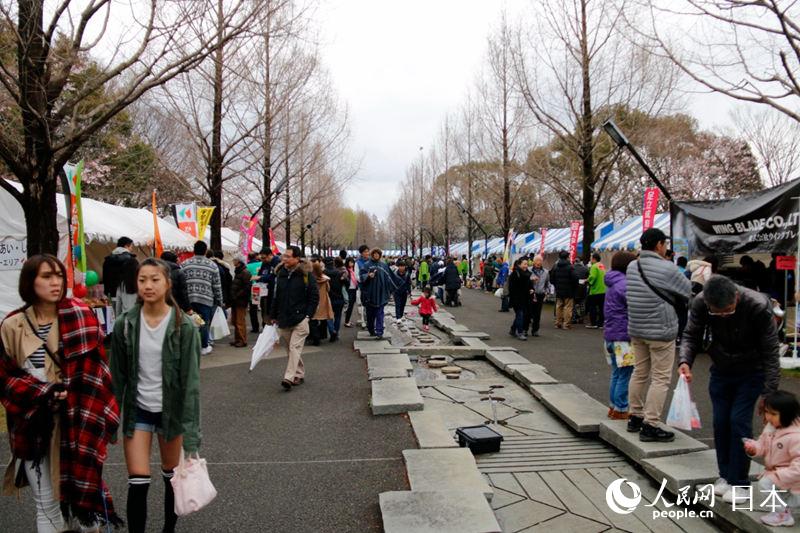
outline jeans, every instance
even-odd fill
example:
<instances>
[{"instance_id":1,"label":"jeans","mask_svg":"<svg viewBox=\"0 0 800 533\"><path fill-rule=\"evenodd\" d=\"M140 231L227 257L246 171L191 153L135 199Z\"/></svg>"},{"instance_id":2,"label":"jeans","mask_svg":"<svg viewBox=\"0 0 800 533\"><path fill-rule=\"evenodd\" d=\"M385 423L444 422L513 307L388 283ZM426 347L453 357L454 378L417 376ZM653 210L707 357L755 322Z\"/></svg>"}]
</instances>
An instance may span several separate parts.
<instances>
[{"instance_id":1,"label":"jeans","mask_svg":"<svg viewBox=\"0 0 800 533\"><path fill-rule=\"evenodd\" d=\"M192 302L191 306L194 311L199 314L205 323L200 329L202 349L208 347L209 341L209 328L213 315L214 307L198 303Z\"/></svg>"},{"instance_id":2,"label":"jeans","mask_svg":"<svg viewBox=\"0 0 800 533\"><path fill-rule=\"evenodd\" d=\"M45 454L38 467L39 474L33 465L34 461L24 461L21 466L24 470L31 488L36 509L37 533L55 533L64 529L64 522L61 512L59 503L54 496L50 471L50 458Z\"/></svg>"},{"instance_id":3,"label":"jeans","mask_svg":"<svg viewBox=\"0 0 800 533\"><path fill-rule=\"evenodd\" d=\"M332 335L337 335L340 329L341 325L341 321L342 313L344 306L344 300L331 300L334 318L327 321L328 332Z\"/></svg>"},{"instance_id":4,"label":"jeans","mask_svg":"<svg viewBox=\"0 0 800 533\"><path fill-rule=\"evenodd\" d=\"M591 325L599 327L604 325L604 308L605 294L597 294L587 296L587 305L589 313Z\"/></svg>"},{"instance_id":5,"label":"jeans","mask_svg":"<svg viewBox=\"0 0 800 533\"><path fill-rule=\"evenodd\" d=\"M512 328L517 335L522 335L525 331L525 308L514 308L515 316Z\"/></svg>"},{"instance_id":6,"label":"jeans","mask_svg":"<svg viewBox=\"0 0 800 533\"><path fill-rule=\"evenodd\" d=\"M259 309L257 305L251 304L249 306L249 314L251 326L251 331L254 333L259 333L261 329L260 326Z\"/></svg>"},{"instance_id":7,"label":"jeans","mask_svg":"<svg viewBox=\"0 0 800 533\"><path fill-rule=\"evenodd\" d=\"M368 305L366 307L365 305L367 328L371 336L382 336L384 332L384 306L376 307Z\"/></svg>"},{"instance_id":8,"label":"jeans","mask_svg":"<svg viewBox=\"0 0 800 533\"><path fill-rule=\"evenodd\" d=\"M404 311L407 301L407 292L402 294L394 294L395 308L395 316L397 320L401 319L404 315Z\"/></svg>"},{"instance_id":9,"label":"jeans","mask_svg":"<svg viewBox=\"0 0 800 533\"><path fill-rule=\"evenodd\" d=\"M609 393L610 406L619 412L627 412L629 408L629 401L628 396L630 379L635 366L630 366L618 367L616 363L616 358L614 352L614 343L607 341L605 346L610 357L611 365L611 375Z\"/></svg>"},{"instance_id":10,"label":"jeans","mask_svg":"<svg viewBox=\"0 0 800 533\"><path fill-rule=\"evenodd\" d=\"M726 375L715 372L712 366L710 377L709 388L713 411L713 423L715 447L720 477L725 479L731 485L749 485L749 475L750 459L744 451L741 438L752 438L752 419L755 405L759 396L763 391L765 377L763 373L753 373L741 375Z\"/></svg>"},{"instance_id":11,"label":"jeans","mask_svg":"<svg viewBox=\"0 0 800 533\"><path fill-rule=\"evenodd\" d=\"M509 296L505 295L504 294L501 298L501 307L500 311L503 312L508 312L510 308L510 300Z\"/></svg>"},{"instance_id":12,"label":"jeans","mask_svg":"<svg viewBox=\"0 0 800 533\"><path fill-rule=\"evenodd\" d=\"M455 306L459 303L458 298L458 289L446 289L446 294L445 305Z\"/></svg>"},{"instance_id":13,"label":"jeans","mask_svg":"<svg viewBox=\"0 0 800 533\"><path fill-rule=\"evenodd\" d=\"M357 301L357 289L347 289L348 299L348 305L346 313L345 322L346 323L350 324L353 311L358 304Z\"/></svg>"},{"instance_id":14,"label":"jeans","mask_svg":"<svg viewBox=\"0 0 800 533\"><path fill-rule=\"evenodd\" d=\"M529 317L531 334L539 333L541 314L546 294L542 293L535 293L535 301L531 303Z\"/></svg>"}]
</instances>

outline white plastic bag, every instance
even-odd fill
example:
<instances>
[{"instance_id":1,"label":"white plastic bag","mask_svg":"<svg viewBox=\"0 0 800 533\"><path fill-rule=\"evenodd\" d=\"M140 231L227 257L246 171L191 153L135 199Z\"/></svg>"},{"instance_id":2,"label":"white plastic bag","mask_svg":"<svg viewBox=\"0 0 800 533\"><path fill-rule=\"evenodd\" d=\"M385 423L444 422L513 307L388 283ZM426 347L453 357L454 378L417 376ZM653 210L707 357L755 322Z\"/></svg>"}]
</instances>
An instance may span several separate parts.
<instances>
[{"instance_id":1,"label":"white plastic bag","mask_svg":"<svg viewBox=\"0 0 800 533\"><path fill-rule=\"evenodd\" d=\"M263 331L260 334L252 351L252 356L250 368L249 370L252 371L259 361L268 357L280 339L277 326L269 325L264 327Z\"/></svg>"},{"instance_id":2,"label":"white plastic bag","mask_svg":"<svg viewBox=\"0 0 800 533\"><path fill-rule=\"evenodd\" d=\"M499 298L502 298L503 296L503 288L498 288L494 293L495 296Z\"/></svg>"},{"instance_id":3,"label":"white plastic bag","mask_svg":"<svg viewBox=\"0 0 800 533\"><path fill-rule=\"evenodd\" d=\"M691 398L689 387L684 375L680 375L670 406L666 422L669 426L688 431L693 429L692 419L695 412ZM696 422L699 424L699 415Z\"/></svg>"},{"instance_id":4,"label":"white plastic bag","mask_svg":"<svg viewBox=\"0 0 800 533\"><path fill-rule=\"evenodd\" d=\"M211 336L214 340L218 340L230 335L230 331L224 311L221 307L216 307L210 326L210 332Z\"/></svg>"},{"instance_id":5,"label":"white plastic bag","mask_svg":"<svg viewBox=\"0 0 800 533\"><path fill-rule=\"evenodd\" d=\"M191 457L185 458L182 450L180 460L171 480L174 494L174 511L179 516L184 516L201 509L207 505L217 496L217 492L210 480L205 459L201 459L199 455L195 458Z\"/></svg>"}]
</instances>

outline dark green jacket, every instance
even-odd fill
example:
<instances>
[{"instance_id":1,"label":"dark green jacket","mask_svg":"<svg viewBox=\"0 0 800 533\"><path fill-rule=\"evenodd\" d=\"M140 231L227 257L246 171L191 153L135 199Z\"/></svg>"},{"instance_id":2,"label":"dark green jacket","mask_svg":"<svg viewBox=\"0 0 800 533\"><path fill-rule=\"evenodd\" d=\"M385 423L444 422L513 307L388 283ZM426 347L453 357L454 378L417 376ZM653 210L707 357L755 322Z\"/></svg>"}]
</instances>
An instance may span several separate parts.
<instances>
[{"instance_id":1,"label":"dark green jacket","mask_svg":"<svg viewBox=\"0 0 800 533\"><path fill-rule=\"evenodd\" d=\"M183 434L183 448L188 452L198 451L201 437L199 427L200 410L199 403L199 380L200 338L198 329L186 314L181 313L180 330L176 332L174 313L168 324L162 352L163 383L162 414L162 427L167 441ZM114 394L123 413L122 428L124 435L130 438L133 434L135 423L134 415L138 380L138 365L141 306L137 304L116 321L112 338L110 362Z\"/></svg>"}]
</instances>

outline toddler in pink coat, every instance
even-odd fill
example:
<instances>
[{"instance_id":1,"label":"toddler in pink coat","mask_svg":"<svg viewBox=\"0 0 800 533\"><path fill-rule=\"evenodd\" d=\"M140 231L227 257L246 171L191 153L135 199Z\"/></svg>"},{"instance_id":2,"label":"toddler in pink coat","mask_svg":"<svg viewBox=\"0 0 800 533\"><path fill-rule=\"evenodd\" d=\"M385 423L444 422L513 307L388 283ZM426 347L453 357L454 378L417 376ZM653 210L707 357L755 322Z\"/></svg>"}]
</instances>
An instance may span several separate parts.
<instances>
[{"instance_id":1,"label":"toddler in pink coat","mask_svg":"<svg viewBox=\"0 0 800 533\"><path fill-rule=\"evenodd\" d=\"M764 402L765 418L768 422L758 440L745 439L744 446L745 451L749 456L763 457L765 470L758 482L761 500L770 490L777 490L785 506L761 518L762 522L771 526L791 526L795 523L791 509L800 506L800 419L800 404L794 394L784 391L777 391L766 396Z\"/></svg>"},{"instance_id":2,"label":"toddler in pink coat","mask_svg":"<svg viewBox=\"0 0 800 533\"><path fill-rule=\"evenodd\" d=\"M421 296L411 301L411 304L415 306L419 306L419 313L422 319L424 331L429 331L429 325L432 314L438 310L435 298L431 296L431 287L425 287Z\"/></svg>"}]
</instances>

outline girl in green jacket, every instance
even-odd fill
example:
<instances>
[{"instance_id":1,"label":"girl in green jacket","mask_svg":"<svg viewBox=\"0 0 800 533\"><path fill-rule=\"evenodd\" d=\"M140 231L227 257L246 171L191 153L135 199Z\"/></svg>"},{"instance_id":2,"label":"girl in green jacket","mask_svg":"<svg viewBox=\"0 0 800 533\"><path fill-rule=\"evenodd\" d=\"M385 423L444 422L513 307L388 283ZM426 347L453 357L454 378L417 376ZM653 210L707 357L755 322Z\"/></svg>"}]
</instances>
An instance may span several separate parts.
<instances>
[{"instance_id":1,"label":"girl in green jacket","mask_svg":"<svg viewBox=\"0 0 800 533\"><path fill-rule=\"evenodd\" d=\"M198 330L176 304L172 296L169 266L161 260L149 258L140 264L137 272L138 304L116 320L112 342L111 368L115 397L123 411L124 453L129 476L127 510L128 530L134 533L145 532L147 513L147 494L150 483L150 459L153 434L157 435L161 459L162 476L165 484L163 532L173 533L177 519L174 509L174 496L171 481L182 451L195 452L199 446L199 377L200 339Z\"/></svg>"}]
</instances>

